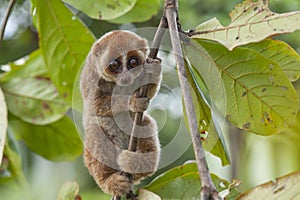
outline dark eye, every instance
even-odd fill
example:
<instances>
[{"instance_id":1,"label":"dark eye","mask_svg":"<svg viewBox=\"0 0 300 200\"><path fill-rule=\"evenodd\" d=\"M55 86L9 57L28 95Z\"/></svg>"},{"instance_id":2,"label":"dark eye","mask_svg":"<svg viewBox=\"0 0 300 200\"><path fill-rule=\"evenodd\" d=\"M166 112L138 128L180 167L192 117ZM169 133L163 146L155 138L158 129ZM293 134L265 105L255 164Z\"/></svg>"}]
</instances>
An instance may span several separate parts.
<instances>
[{"instance_id":1,"label":"dark eye","mask_svg":"<svg viewBox=\"0 0 300 200\"><path fill-rule=\"evenodd\" d=\"M114 60L110 62L109 65L110 70L114 72L118 72L122 71L122 67L121 64L118 60Z\"/></svg>"},{"instance_id":2,"label":"dark eye","mask_svg":"<svg viewBox=\"0 0 300 200\"><path fill-rule=\"evenodd\" d=\"M128 61L128 68L134 68L140 65L141 63L140 59L136 57L130 57Z\"/></svg>"}]
</instances>

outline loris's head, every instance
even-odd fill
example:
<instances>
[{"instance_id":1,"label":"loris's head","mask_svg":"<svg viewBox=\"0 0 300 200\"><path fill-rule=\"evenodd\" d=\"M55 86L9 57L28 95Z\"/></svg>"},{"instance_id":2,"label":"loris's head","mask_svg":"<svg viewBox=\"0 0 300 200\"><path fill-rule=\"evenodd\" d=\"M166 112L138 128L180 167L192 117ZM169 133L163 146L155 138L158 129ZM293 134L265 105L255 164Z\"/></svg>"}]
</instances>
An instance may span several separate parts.
<instances>
[{"instance_id":1,"label":"loris's head","mask_svg":"<svg viewBox=\"0 0 300 200\"><path fill-rule=\"evenodd\" d=\"M127 31L113 31L106 34L99 39L94 45L92 51L93 60L96 65L99 76L101 76L108 81L115 82L120 85L128 85L132 83L134 79L142 70L142 66L145 62L148 51L148 47L147 40L142 38L134 33Z\"/></svg>"}]
</instances>

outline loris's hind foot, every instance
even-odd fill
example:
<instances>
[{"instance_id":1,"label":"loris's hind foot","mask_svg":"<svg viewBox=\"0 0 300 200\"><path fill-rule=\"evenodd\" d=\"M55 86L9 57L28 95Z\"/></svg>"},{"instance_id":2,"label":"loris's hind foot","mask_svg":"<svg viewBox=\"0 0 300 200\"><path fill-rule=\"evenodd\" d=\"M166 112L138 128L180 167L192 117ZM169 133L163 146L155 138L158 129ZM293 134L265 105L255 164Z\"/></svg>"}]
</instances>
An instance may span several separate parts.
<instances>
[{"instance_id":1,"label":"loris's hind foot","mask_svg":"<svg viewBox=\"0 0 300 200\"><path fill-rule=\"evenodd\" d=\"M113 174L106 179L104 184L103 185L103 190L108 193L112 194L116 196L121 196L125 195L131 191L132 181L127 177L121 174L121 172L118 172Z\"/></svg>"}]
</instances>

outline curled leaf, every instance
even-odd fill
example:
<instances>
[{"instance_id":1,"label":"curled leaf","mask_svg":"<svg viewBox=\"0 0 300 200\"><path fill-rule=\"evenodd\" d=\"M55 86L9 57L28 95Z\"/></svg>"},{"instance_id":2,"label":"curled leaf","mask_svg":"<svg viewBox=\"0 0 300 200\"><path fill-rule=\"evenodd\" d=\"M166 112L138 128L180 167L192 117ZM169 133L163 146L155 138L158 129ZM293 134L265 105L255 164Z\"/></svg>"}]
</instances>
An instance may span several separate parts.
<instances>
[{"instance_id":1,"label":"curled leaf","mask_svg":"<svg viewBox=\"0 0 300 200\"><path fill-rule=\"evenodd\" d=\"M235 8L230 14L231 22L228 26L224 26L215 18L212 19L197 26L194 32L191 34L193 38L197 38L208 39L216 41L222 44L230 50L231 50L237 46L260 41L268 37L281 34L290 33L300 29L300 11L284 13L280 14L272 12L268 6L268 0L260 0L256 1L250 0L245 0L242 4L238 4Z\"/></svg>"}]
</instances>

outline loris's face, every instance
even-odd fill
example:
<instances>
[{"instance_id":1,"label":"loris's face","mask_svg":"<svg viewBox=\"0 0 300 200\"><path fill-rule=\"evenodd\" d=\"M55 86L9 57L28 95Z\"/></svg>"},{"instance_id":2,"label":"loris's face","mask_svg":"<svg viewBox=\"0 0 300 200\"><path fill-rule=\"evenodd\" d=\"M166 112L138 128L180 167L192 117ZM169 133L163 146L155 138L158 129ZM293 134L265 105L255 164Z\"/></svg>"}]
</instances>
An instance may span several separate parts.
<instances>
[{"instance_id":1,"label":"loris's face","mask_svg":"<svg viewBox=\"0 0 300 200\"><path fill-rule=\"evenodd\" d=\"M130 85L135 79L143 70L142 66L145 62L148 50L148 46L146 40L133 33L126 31L115 31L103 36L94 46L94 50L96 53L96 63L97 69L100 75L108 81L115 82L119 85L124 86Z\"/></svg>"}]
</instances>

